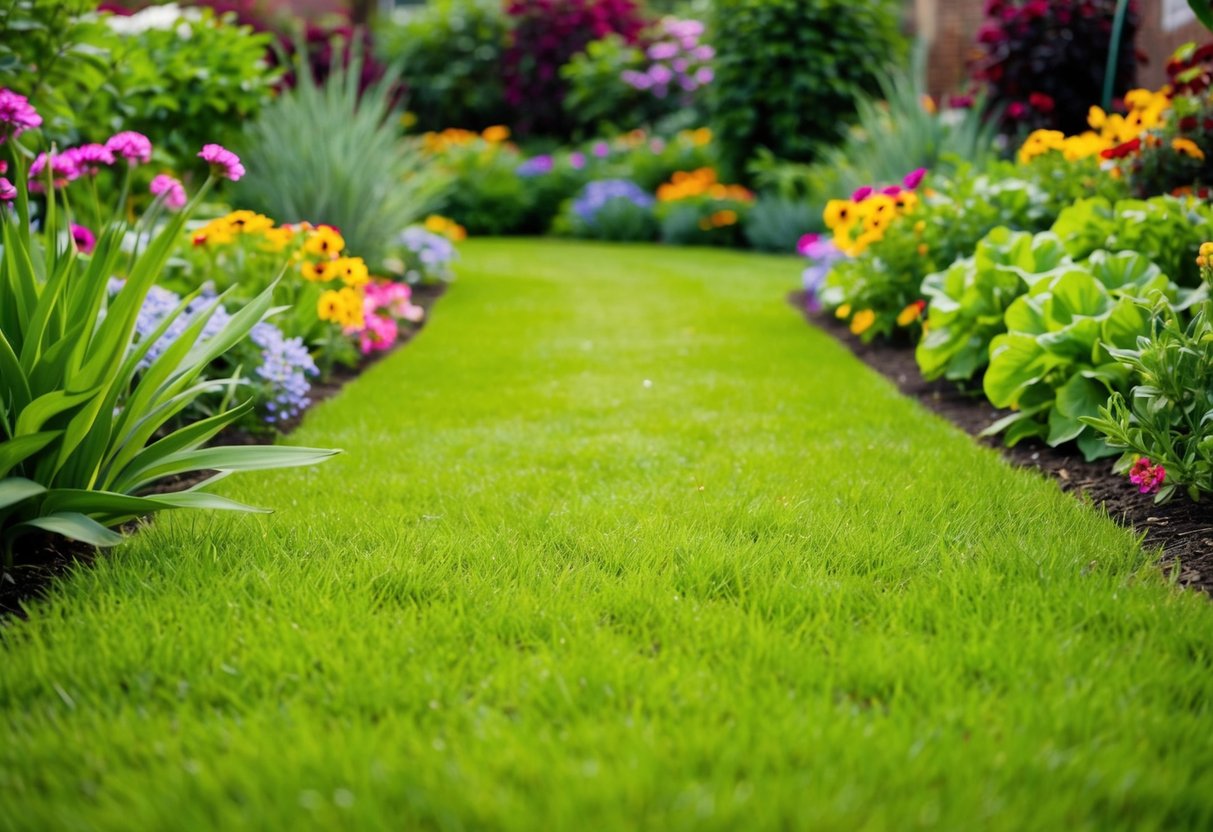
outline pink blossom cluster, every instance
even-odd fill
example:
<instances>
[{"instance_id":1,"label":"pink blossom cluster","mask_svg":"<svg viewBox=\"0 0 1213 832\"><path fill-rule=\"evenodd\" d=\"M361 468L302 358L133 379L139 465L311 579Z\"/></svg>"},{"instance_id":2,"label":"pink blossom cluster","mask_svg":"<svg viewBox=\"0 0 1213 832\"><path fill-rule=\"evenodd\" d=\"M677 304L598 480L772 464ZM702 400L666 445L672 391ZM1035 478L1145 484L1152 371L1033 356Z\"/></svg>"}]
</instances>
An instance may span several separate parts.
<instances>
[{"instance_id":1,"label":"pink blossom cluster","mask_svg":"<svg viewBox=\"0 0 1213 832\"><path fill-rule=\"evenodd\" d=\"M649 46L646 55L651 64L643 71L629 69L621 73L621 80L635 89L650 92L659 99L665 99L672 91L679 92L688 100L694 92L712 82L714 74L709 62L715 57L715 50L710 45L699 43L705 27L700 21L665 18L660 23L661 39Z\"/></svg>"},{"instance_id":2,"label":"pink blossom cluster","mask_svg":"<svg viewBox=\"0 0 1213 832\"><path fill-rule=\"evenodd\" d=\"M42 124L42 119L25 96L20 95L6 88L0 88L0 144L9 136L15 137L26 130L35 129Z\"/></svg>"},{"instance_id":3,"label":"pink blossom cluster","mask_svg":"<svg viewBox=\"0 0 1213 832\"><path fill-rule=\"evenodd\" d=\"M383 281L370 283L364 289L364 328L349 333L359 335L360 350L364 355L389 349L395 344L399 336L399 321L418 323L424 318L424 309L412 303L411 289L407 284Z\"/></svg>"},{"instance_id":4,"label":"pink blossom cluster","mask_svg":"<svg viewBox=\"0 0 1213 832\"><path fill-rule=\"evenodd\" d=\"M237 181L245 175L246 171L239 158L236 154L217 144L205 144L202 149L197 155L205 161L209 163L214 174L232 181Z\"/></svg>"},{"instance_id":5,"label":"pink blossom cluster","mask_svg":"<svg viewBox=\"0 0 1213 832\"><path fill-rule=\"evenodd\" d=\"M187 201L185 190L181 182L168 174L159 174L152 181L149 187L150 193L162 199L165 206L171 210L176 211L184 207Z\"/></svg>"},{"instance_id":6,"label":"pink blossom cluster","mask_svg":"<svg viewBox=\"0 0 1213 832\"><path fill-rule=\"evenodd\" d=\"M1130 482L1138 486L1140 494L1153 494L1159 491L1165 479L1166 474L1164 466L1152 464L1148 458L1143 457L1137 459L1133 464L1130 470Z\"/></svg>"}]
</instances>

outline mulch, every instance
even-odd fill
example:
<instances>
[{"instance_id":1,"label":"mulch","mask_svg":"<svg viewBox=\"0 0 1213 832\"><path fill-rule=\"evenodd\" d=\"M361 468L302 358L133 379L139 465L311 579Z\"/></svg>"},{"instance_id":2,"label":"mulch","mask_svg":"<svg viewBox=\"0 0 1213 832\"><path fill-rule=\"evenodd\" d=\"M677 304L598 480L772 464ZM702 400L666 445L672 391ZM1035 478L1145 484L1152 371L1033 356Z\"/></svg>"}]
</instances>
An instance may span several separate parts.
<instances>
[{"instance_id":1,"label":"mulch","mask_svg":"<svg viewBox=\"0 0 1213 832\"><path fill-rule=\"evenodd\" d=\"M1145 545L1163 548L1162 569L1175 574L1179 584L1213 594L1213 514L1208 503L1196 503L1180 494L1167 504L1155 505L1151 497L1139 494L1126 477L1112 472L1113 459L1088 462L1065 447L1055 449L1033 439L1007 449L997 437L976 440L999 451L1016 466L1035 469L1054 479L1062 490L1104 509L1115 522L1144 536ZM847 346L855 356L893 382L903 394L914 399L975 437L993 422L1010 412L993 407L981 393L980 383L965 391L947 380L927 381L920 375L912 345L883 342L864 343L849 331L847 324L826 313L808 312L803 293L793 293L788 300L804 312L809 322Z\"/></svg>"},{"instance_id":2,"label":"mulch","mask_svg":"<svg viewBox=\"0 0 1213 832\"><path fill-rule=\"evenodd\" d=\"M23 538L24 548L16 554L16 561L12 568L0 568L0 626L10 616L25 618L25 604L43 596L54 581L74 568L87 568L103 552L93 547L48 534ZM419 326L402 332L401 337L391 349L366 356L354 367L338 366L326 380L314 382L309 394L312 407L337 395L343 387L368 369L412 340L428 320L430 311L445 291L446 285L413 287L413 302L425 309L427 314ZM213 445L240 445L273 444L279 436L290 434L303 422L303 413L270 429L251 431L245 428L232 428L219 433ZM145 494L167 493L184 490L204 480L215 472L204 471L162 480ZM132 521L123 531L133 531L141 521Z\"/></svg>"}]
</instances>

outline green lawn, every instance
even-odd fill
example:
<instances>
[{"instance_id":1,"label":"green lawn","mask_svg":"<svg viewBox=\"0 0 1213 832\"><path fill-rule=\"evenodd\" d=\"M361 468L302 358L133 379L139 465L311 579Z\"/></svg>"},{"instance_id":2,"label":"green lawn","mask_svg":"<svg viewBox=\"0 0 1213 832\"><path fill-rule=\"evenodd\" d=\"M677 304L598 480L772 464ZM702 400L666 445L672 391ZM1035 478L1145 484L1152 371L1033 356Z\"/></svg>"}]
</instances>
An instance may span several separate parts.
<instances>
[{"instance_id":1,"label":"green lawn","mask_svg":"<svg viewBox=\"0 0 1213 832\"><path fill-rule=\"evenodd\" d=\"M1208 829L1213 827L1213 604L1169 586L1131 535L1035 474L1017 470L899 394L785 303L800 268L796 261L713 251L521 241L467 243L460 278L421 337L313 412L291 442L344 448L345 454L321 468L232 479L234 496L280 508L273 516L166 516L90 569L77 573L0 636L0 828L57 829L896 829Z\"/></svg>"}]
</instances>

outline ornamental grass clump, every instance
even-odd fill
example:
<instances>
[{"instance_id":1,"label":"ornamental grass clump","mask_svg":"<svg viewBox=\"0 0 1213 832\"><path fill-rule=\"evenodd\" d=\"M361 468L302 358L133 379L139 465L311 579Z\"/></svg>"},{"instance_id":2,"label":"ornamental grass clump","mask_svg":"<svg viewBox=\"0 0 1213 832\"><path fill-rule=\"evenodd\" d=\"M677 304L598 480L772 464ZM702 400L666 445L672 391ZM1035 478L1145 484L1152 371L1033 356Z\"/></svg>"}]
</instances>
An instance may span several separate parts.
<instances>
[{"instance_id":1,"label":"ornamental grass clump","mask_svg":"<svg viewBox=\"0 0 1213 832\"><path fill-rule=\"evenodd\" d=\"M334 70L323 83L318 83L301 63L295 88L283 92L246 130L241 153L251 170L235 187L235 203L275 218L338 227L351 248L361 254L374 268L380 265L392 238L427 212L427 207L440 191L438 180L428 174L421 152L399 138L393 122L396 76L390 73L360 92L360 58L355 58L348 66Z\"/></svg>"},{"instance_id":2,"label":"ornamental grass clump","mask_svg":"<svg viewBox=\"0 0 1213 832\"><path fill-rule=\"evenodd\" d=\"M123 538L113 529L132 519L166 509L201 508L258 511L203 489L235 471L316 464L336 452L309 448L241 446L205 448L203 444L251 410L252 400L222 405L209 417L179 425L173 420L201 396L220 391L239 391L236 378L207 378L203 373L216 358L237 346L270 311L273 296L268 289L214 328L222 296L198 308L173 341L148 357L198 296L185 297L150 333L138 331L139 315L182 232L185 221L219 175L233 174L240 160L211 152L211 175L183 212L168 212L166 191L134 225L126 221L124 207L134 169L144 159L143 144L126 135L116 151L126 166L122 197L110 210L90 255L82 252L69 228L73 202L93 197L72 184L88 171L44 165L38 232L33 229L23 133L38 126L38 114L19 96L0 90L0 149L7 152L15 185L0 217L3 256L0 266L0 410L0 547L5 565L11 565L25 536L49 532L95 546L115 545ZM186 491L149 495L149 490L166 479L202 471L216 472ZM114 274L126 279L112 296L108 288Z\"/></svg>"}]
</instances>

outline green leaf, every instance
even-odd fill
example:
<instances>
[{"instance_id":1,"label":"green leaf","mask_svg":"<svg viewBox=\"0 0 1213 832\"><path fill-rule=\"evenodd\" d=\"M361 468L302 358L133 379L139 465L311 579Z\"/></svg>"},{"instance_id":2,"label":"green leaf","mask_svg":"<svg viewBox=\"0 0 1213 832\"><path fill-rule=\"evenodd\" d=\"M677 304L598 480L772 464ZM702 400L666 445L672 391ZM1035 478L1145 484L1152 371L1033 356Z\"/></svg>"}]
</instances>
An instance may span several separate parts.
<instances>
[{"instance_id":1,"label":"green leaf","mask_svg":"<svg viewBox=\"0 0 1213 832\"><path fill-rule=\"evenodd\" d=\"M61 435L63 431L55 430L23 435L11 440L0 443L0 477L29 457L46 447L51 442Z\"/></svg>"},{"instance_id":2,"label":"green leaf","mask_svg":"<svg viewBox=\"0 0 1213 832\"><path fill-rule=\"evenodd\" d=\"M7 534L13 538L31 527L59 534L64 537L98 547L108 547L117 545L123 541L123 537L84 515L70 512L43 516L14 525Z\"/></svg>"},{"instance_id":3,"label":"green leaf","mask_svg":"<svg viewBox=\"0 0 1213 832\"><path fill-rule=\"evenodd\" d=\"M45 493L46 489L42 486L27 479L15 477L0 480L0 509L5 509L31 497Z\"/></svg>"}]
</instances>

